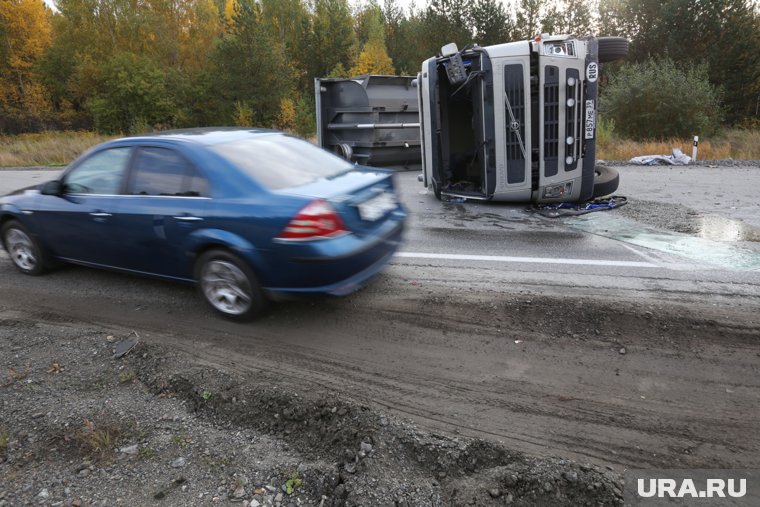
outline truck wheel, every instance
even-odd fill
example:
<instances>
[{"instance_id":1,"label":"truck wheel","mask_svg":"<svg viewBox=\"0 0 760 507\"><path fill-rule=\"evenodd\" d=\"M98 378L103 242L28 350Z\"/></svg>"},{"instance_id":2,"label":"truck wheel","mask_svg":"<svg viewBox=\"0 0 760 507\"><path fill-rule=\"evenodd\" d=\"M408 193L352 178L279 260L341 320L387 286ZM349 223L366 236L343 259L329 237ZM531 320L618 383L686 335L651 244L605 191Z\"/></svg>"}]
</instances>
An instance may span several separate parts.
<instances>
[{"instance_id":1,"label":"truck wheel","mask_svg":"<svg viewBox=\"0 0 760 507\"><path fill-rule=\"evenodd\" d=\"M433 181L432 179L431 184L435 197L439 200L441 200L441 190L437 185L434 179Z\"/></svg>"},{"instance_id":2,"label":"truck wheel","mask_svg":"<svg viewBox=\"0 0 760 507\"><path fill-rule=\"evenodd\" d=\"M616 191L619 185L619 173L614 169L608 167L596 165L595 168L595 174L593 192L592 198L596 198L612 194Z\"/></svg>"},{"instance_id":3,"label":"truck wheel","mask_svg":"<svg viewBox=\"0 0 760 507\"><path fill-rule=\"evenodd\" d=\"M598 37L598 59L599 63L605 63L610 62L624 58L627 54L629 49L629 40L623 37Z\"/></svg>"}]
</instances>

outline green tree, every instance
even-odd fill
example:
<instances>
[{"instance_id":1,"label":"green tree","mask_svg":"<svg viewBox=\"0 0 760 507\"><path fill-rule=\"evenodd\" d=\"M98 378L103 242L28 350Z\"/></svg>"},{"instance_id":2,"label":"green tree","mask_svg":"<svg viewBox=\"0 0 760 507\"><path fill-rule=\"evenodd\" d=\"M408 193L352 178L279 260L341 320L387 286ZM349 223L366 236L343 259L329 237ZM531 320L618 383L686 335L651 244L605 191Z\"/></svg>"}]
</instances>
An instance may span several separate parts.
<instances>
[{"instance_id":1,"label":"green tree","mask_svg":"<svg viewBox=\"0 0 760 507\"><path fill-rule=\"evenodd\" d=\"M394 63L396 73L401 75L410 74L416 74L419 70L423 60L436 54L440 46L430 45L430 37L425 35L424 15L417 11L410 11L409 15L405 16L394 0L387 0L384 6L383 12L386 22L386 45L389 55Z\"/></svg>"},{"instance_id":2,"label":"green tree","mask_svg":"<svg viewBox=\"0 0 760 507\"><path fill-rule=\"evenodd\" d=\"M390 75L394 74L393 62L387 52L385 44L385 31L383 15L381 9L375 4L370 4L370 6L360 13L363 20L364 30L366 33L366 40L361 51L356 59L356 63L349 72L351 75L374 74L381 74Z\"/></svg>"},{"instance_id":3,"label":"green tree","mask_svg":"<svg viewBox=\"0 0 760 507\"><path fill-rule=\"evenodd\" d=\"M339 63L348 69L352 66L353 55L356 45L356 38L354 30L354 21L347 0L310 0L309 7L312 14L306 23L306 44L304 50L307 62L304 88L312 84L314 78L324 76L331 72Z\"/></svg>"},{"instance_id":4,"label":"green tree","mask_svg":"<svg viewBox=\"0 0 760 507\"><path fill-rule=\"evenodd\" d=\"M541 31L541 22L542 18L541 11L541 2L538 0L520 0L517 6L516 23L515 35L518 40L532 39L535 35Z\"/></svg>"},{"instance_id":5,"label":"green tree","mask_svg":"<svg viewBox=\"0 0 760 507\"><path fill-rule=\"evenodd\" d=\"M252 123L257 126L273 126L280 109L280 100L294 92L294 78L282 43L270 33L264 22L261 5L253 0L241 0L238 4L238 11L231 26L218 43L213 58L213 64L208 68L206 78L207 89L205 93L208 104L215 113L206 117L206 121L212 123L226 123L232 120L235 103L246 104L253 112Z\"/></svg>"},{"instance_id":6,"label":"green tree","mask_svg":"<svg viewBox=\"0 0 760 507\"><path fill-rule=\"evenodd\" d=\"M692 65L683 70L670 59L650 60L644 62L624 65L610 80L600 101L602 116L614 120L616 131L635 139L649 139L675 137L688 137L694 135L708 135L714 133L720 125L721 115L720 94L708 79L706 65Z\"/></svg>"},{"instance_id":7,"label":"green tree","mask_svg":"<svg viewBox=\"0 0 760 507\"><path fill-rule=\"evenodd\" d=\"M447 42L455 42L461 47L467 44L474 42L471 28L470 17L473 7L473 0L430 0L425 21L426 27L429 31L427 36L439 42L438 48ZM428 56L432 56L436 53L432 53Z\"/></svg>"},{"instance_id":8,"label":"green tree","mask_svg":"<svg viewBox=\"0 0 760 507\"><path fill-rule=\"evenodd\" d=\"M760 19L755 2L748 0L714 0L707 2L696 0L606 0L600 3L601 30L609 30L610 34L627 36L632 39L628 61L643 61L647 59L669 57L679 64L683 62L707 62L709 79L714 85L724 87L728 121L735 122L752 113L756 99L760 91Z\"/></svg>"},{"instance_id":9,"label":"green tree","mask_svg":"<svg viewBox=\"0 0 760 507\"><path fill-rule=\"evenodd\" d=\"M514 36L515 28L515 23L506 10L503 3L498 0L475 0L472 11L472 19L475 33L474 38L481 46L485 46L504 43L511 42Z\"/></svg>"},{"instance_id":10,"label":"green tree","mask_svg":"<svg viewBox=\"0 0 760 507\"><path fill-rule=\"evenodd\" d=\"M594 31L594 18L589 0L561 0L553 3L543 14L541 25L543 32L554 34L591 35Z\"/></svg>"},{"instance_id":11,"label":"green tree","mask_svg":"<svg viewBox=\"0 0 760 507\"><path fill-rule=\"evenodd\" d=\"M176 104L172 98L166 75L159 64L149 58L128 53L120 53L98 67L98 85L87 102L87 107L93 116L96 128L101 131L111 133L127 132L134 133L148 127L173 126L175 117Z\"/></svg>"}]
</instances>

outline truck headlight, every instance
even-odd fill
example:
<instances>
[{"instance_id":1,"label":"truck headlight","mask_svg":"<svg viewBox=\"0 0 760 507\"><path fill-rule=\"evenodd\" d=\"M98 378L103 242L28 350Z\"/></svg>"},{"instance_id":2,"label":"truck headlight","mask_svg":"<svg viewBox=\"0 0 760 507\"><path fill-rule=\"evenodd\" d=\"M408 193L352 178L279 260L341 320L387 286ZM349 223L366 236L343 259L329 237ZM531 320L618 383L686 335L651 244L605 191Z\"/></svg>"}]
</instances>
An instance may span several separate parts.
<instances>
[{"instance_id":1,"label":"truck headlight","mask_svg":"<svg viewBox=\"0 0 760 507\"><path fill-rule=\"evenodd\" d=\"M545 187L543 198L562 198L568 196L572 194L572 182L565 183L552 185Z\"/></svg>"}]
</instances>

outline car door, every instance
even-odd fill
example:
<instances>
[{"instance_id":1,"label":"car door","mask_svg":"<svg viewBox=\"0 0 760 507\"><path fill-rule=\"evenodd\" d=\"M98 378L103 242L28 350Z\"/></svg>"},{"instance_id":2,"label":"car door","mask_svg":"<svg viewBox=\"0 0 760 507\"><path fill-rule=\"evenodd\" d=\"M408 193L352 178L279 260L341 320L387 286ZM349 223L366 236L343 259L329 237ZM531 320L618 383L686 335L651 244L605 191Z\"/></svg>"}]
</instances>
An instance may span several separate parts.
<instances>
[{"instance_id":1,"label":"car door","mask_svg":"<svg viewBox=\"0 0 760 507\"><path fill-rule=\"evenodd\" d=\"M209 186L207 181L196 167L176 149L163 146L141 146L135 155L126 187L125 195L116 220L121 242L119 250L120 263L126 268L140 272L180 278L192 278L192 259L189 251L193 233L203 226L209 197Z\"/></svg>"},{"instance_id":2,"label":"car door","mask_svg":"<svg viewBox=\"0 0 760 507\"><path fill-rule=\"evenodd\" d=\"M114 241L113 217L118 207L119 199L132 151L131 147L122 146L103 149L91 154L65 173L62 179L62 192L58 195L46 195L40 196L36 220L44 242L58 256L68 260L108 266L113 265Z\"/></svg>"}]
</instances>

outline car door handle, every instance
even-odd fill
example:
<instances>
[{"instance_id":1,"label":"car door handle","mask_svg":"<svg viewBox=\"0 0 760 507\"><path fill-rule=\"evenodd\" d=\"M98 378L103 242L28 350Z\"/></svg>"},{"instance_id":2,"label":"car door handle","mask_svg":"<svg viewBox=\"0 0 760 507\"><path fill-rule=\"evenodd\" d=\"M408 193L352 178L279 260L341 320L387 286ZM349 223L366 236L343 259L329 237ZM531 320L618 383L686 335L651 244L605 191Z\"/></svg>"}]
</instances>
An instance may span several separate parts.
<instances>
[{"instance_id":1,"label":"car door handle","mask_svg":"<svg viewBox=\"0 0 760 507\"><path fill-rule=\"evenodd\" d=\"M173 217L175 220L187 222L201 221L204 219L203 218L195 216L175 216Z\"/></svg>"},{"instance_id":2,"label":"car door handle","mask_svg":"<svg viewBox=\"0 0 760 507\"><path fill-rule=\"evenodd\" d=\"M92 212L88 215L99 218L111 217L113 215L112 214L104 212Z\"/></svg>"}]
</instances>

